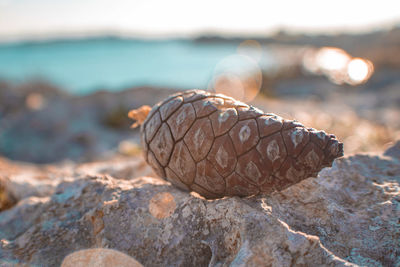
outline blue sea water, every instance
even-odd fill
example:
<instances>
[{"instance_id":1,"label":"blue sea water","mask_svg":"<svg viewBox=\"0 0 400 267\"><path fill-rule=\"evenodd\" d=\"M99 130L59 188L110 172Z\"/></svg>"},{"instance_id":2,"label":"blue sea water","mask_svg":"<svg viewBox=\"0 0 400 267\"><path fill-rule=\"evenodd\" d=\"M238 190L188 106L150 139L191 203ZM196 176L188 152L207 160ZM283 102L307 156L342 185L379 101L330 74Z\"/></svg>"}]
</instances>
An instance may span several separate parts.
<instances>
[{"instance_id":1,"label":"blue sea water","mask_svg":"<svg viewBox=\"0 0 400 267\"><path fill-rule=\"evenodd\" d=\"M172 88L207 88L211 79L216 65L225 58L235 54L239 43L229 42L216 43L202 42L197 42L190 40L141 40L110 38L72 40L5 44L0 45L0 79L5 79L13 81L23 81L33 78L41 78L49 81L72 93L85 94L100 89L117 90L133 86L158 86Z\"/></svg>"}]
</instances>

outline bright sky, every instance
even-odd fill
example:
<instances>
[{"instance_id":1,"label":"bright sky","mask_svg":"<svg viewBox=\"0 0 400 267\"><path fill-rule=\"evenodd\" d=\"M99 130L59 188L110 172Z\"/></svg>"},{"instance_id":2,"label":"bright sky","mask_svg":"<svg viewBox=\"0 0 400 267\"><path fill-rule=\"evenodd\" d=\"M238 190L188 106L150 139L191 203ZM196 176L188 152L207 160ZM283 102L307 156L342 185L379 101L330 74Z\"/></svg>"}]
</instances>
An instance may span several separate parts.
<instances>
[{"instance_id":1,"label":"bright sky","mask_svg":"<svg viewBox=\"0 0 400 267\"><path fill-rule=\"evenodd\" d=\"M400 0L381 0L377 1L363 0L336 0L332 1L316 0L273 0L199 0L195 1L183 0L13 0L0 0L0 38L39 35L90 32L102 31L111 32L116 31L153 36L198 34L204 32L213 32L229 34L264 34L282 28L294 31L298 30L312 32L352 31L365 31L379 27L390 27L400 23Z\"/></svg>"}]
</instances>

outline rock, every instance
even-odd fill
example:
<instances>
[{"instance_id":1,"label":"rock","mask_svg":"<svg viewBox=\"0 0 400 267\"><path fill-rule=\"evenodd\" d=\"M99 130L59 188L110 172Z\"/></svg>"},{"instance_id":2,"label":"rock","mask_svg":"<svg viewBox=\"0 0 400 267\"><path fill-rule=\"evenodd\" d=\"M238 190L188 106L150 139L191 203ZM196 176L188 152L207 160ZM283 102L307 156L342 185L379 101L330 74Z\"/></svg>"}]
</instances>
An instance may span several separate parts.
<instances>
[{"instance_id":1,"label":"rock","mask_svg":"<svg viewBox=\"0 0 400 267\"><path fill-rule=\"evenodd\" d=\"M41 214L45 209L46 205L43 205L49 201L49 197L45 197L41 198L37 197L29 197L22 200L15 206L11 209L4 212L0 213L0 238L6 240L13 240L20 235L24 233L33 225L35 221Z\"/></svg>"},{"instance_id":2,"label":"rock","mask_svg":"<svg viewBox=\"0 0 400 267\"><path fill-rule=\"evenodd\" d=\"M75 169L75 172L82 174L93 174L91 175L101 174L106 175L106 174L118 179L131 179L136 178L142 176L151 176L155 177L155 174L151 167L143 160L141 156L139 157L114 157L106 161L101 161L82 164L78 165Z\"/></svg>"},{"instance_id":3,"label":"rock","mask_svg":"<svg viewBox=\"0 0 400 267\"><path fill-rule=\"evenodd\" d=\"M78 160L82 162L102 159L111 151L115 152L116 148L120 142L131 139L139 140L139 136L134 136L129 128L131 123L127 116L128 110L138 107L144 103L154 104L176 90L143 87L133 88L118 92L98 92L83 96L73 96L67 94L47 83L31 81L25 84L15 85L0 84L0 153L10 159L38 163L53 163L69 159Z\"/></svg>"},{"instance_id":4,"label":"rock","mask_svg":"<svg viewBox=\"0 0 400 267\"><path fill-rule=\"evenodd\" d=\"M71 177L72 171L71 166L66 165L62 166L61 165L57 166L46 165L39 166L27 163L16 163L0 157L0 190L0 194L7 195L9 199L15 199L10 203L15 204L15 202L28 197L33 196L41 197L48 196L54 193L54 190L59 183L67 177ZM4 209L0 207L0 211Z\"/></svg>"},{"instance_id":5,"label":"rock","mask_svg":"<svg viewBox=\"0 0 400 267\"><path fill-rule=\"evenodd\" d=\"M7 181L5 178L1 177L0 178L0 211L7 209L11 207L16 204L16 200L14 196L8 191L6 185L5 185Z\"/></svg>"},{"instance_id":6,"label":"rock","mask_svg":"<svg viewBox=\"0 0 400 267\"><path fill-rule=\"evenodd\" d=\"M298 187L289 188L281 194L277 194L267 199L266 203L271 206L273 214L296 230L318 236L324 246L336 256L362 266L395 266L400 264L400 220L400 163L398 159L384 157L376 155L356 155L337 161L331 169L322 170L317 180L308 179Z\"/></svg>"},{"instance_id":7,"label":"rock","mask_svg":"<svg viewBox=\"0 0 400 267\"><path fill-rule=\"evenodd\" d=\"M127 267L144 267L134 259L120 252L114 250L97 248L98 249L90 249L82 250L75 252L71 254L66 257L60 267L85 267L89 266L104 267L112 266Z\"/></svg>"},{"instance_id":8,"label":"rock","mask_svg":"<svg viewBox=\"0 0 400 267\"><path fill-rule=\"evenodd\" d=\"M400 159L400 141L398 141L394 144L395 145L391 147L386 151L385 151L384 155Z\"/></svg>"},{"instance_id":9,"label":"rock","mask_svg":"<svg viewBox=\"0 0 400 267\"><path fill-rule=\"evenodd\" d=\"M0 213L0 265L10 266L17 263L34 265L59 266L66 256L81 249L102 248L113 249L129 255L145 266L324 266L395 266L400 264L400 224L398 220L400 216L400 162L398 158L375 154L357 155L336 160L332 168L325 169L315 178L309 178L278 193L248 198L233 197L209 201L194 193L186 193L159 179L150 177L139 177L127 180L99 174L84 175L84 171L72 173L72 177L61 182L50 197L40 198L27 198L14 207ZM22 222L24 227L10 227Z\"/></svg>"},{"instance_id":10,"label":"rock","mask_svg":"<svg viewBox=\"0 0 400 267\"><path fill-rule=\"evenodd\" d=\"M47 266L59 265L66 255L77 250L94 247L112 248L132 256L145 266L163 266L168 265L189 266L207 266L210 262L213 266L218 263L240 265L256 265L261 261L275 262L279 265L294 262L329 264L345 263L324 248L316 237L292 231L289 226L281 222L266 210L249 206L245 201L238 198L231 198L210 202L183 192L158 179L146 177L129 181L97 176L83 178L73 182L62 183L49 201L43 204L44 210L28 230L6 245L4 249L16 258L11 259L31 264L41 264ZM167 202L175 201L176 206L172 213L170 206L167 213L160 215L161 211L151 212L151 206L160 201L160 194L168 194Z\"/></svg>"},{"instance_id":11,"label":"rock","mask_svg":"<svg viewBox=\"0 0 400 267\"><path fill-rule=\"evenodd\" d=\"M11 207L21 200L32 196L41 197L49 196L54 193L55 189L60 182L67 180L72 180L81 175L96 175L107 174L119 179L131 179L142 176L153 176L155 175L151 168L139 157L126 157L116 156L106 161L102 161L80 164L68 163L53 165L37 165L26 163L16 163L0 157L0 211Z\"/></svg>"}]
</instances>

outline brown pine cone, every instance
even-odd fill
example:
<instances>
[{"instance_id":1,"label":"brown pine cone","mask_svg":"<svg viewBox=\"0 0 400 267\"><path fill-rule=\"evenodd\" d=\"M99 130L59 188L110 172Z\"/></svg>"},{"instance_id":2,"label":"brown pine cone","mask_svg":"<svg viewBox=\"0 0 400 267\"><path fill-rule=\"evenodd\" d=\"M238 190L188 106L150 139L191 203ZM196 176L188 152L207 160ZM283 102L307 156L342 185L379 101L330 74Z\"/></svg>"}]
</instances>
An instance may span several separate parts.
<instances>
[{"instance_id":1,"label":"brown pine cone","mask_svg":"<svg viewBox=\"0 0 400 267\"><path fill-rule=\"evenodd\" d=\"M265 113L258 109L223 95L197 90L191 90L173 95L153 107L141 126L141 135L145 158L158 175L183 190L194 191L207 198L219 198L225 196L247 196L281 190L310 177L315 177L322 168L330 166L335 158L343 156L343 144L338 141L335 136L311 128L307 128L297 121L286 120L272 113Z\"/></svg>"}]
</instances>

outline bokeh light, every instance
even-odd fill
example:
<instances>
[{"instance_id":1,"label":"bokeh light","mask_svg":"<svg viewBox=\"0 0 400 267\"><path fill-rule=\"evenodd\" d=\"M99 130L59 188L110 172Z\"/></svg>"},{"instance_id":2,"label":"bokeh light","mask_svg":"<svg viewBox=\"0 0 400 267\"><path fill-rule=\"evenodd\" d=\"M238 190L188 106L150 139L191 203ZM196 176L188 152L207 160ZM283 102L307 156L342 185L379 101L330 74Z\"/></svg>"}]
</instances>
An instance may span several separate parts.
<instances>
[{"instance_id":1,"label":"bokeh light","mask_svg":"<svg viewBox=\"0 0 400 267\"><path fill-rule=\"evenodd\" d=\"M322 70L325 71L341 71L347 67L345 66L349 63L350 57L347 52L339 48L329 47L323 47L317 52L316 59L317 63Z\"/></svg>"},{"instance_id":2,"label":"bokeh light","mask_svg":"<svg viewBox=\"0 0 400 267\"><path fill-rule=\"evenodd\" d=\"M263 50L261 45L258 41L254 40L247 40L245 41L244 41L238 46L237 53L243 55L247 56L251 58L257 62L261 62L260 61L263 55Z\"/></svg>"},{"instance_id":3,"label":"bokeh light","mask_svg":"<svg viewBox=\"0 0 400 267\"><path fill-rule=\"evenodd\" d=\"M353 58L349 63L347 67L347 69L348 75L351 81L355 84L359 84L364 82L368 80L371 76L373 72L373 65L370 61L360 58Z\"/></svg>"},{"instance_id":4,"label":"bokeh light","mask_svg":"<svg viewBox=\"0 0 400 267\"><path fill-rule=\"evenodd\" d=\"M372 62L366 59L360 58L353 58L349 53L342 49L334 47L323 47L319 49L311 48L304 53L302 63L303 67L308 71L312 73L325 76L334 83L339 84L349 84L354 86L367 82L372 75L374 71L374 69Z\"/></svg>"},{"instance_id":5,"label":"bokeh light","mask_svg":"<svg viewBox=\"0 0 400 267\"><path fill-rule=\"evenodd\" d=\"M45 105L46 103L44 98L41 94L37 93L30 93L26 98L25 103L28 108L32 110L38 110L42 109Z\"/></svg>"},{"instance_id":6,"label":"bokeh light","mask_svg":"<svg viewBox=\"0 0 400 267\"><path fill-rule=\"evenodd\" d=\"M256 97L260 90L262 82L262 72L258 62L262 59L262 46L256 41L248 40L241 43L238 47L238 53L227 57L221 60L215 67L210 86L215 92L225 94L241 101L251 101Z\"/></svg>"}]
</instances>

